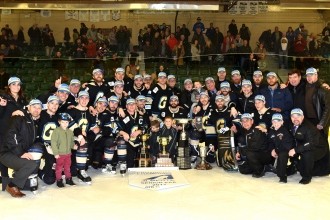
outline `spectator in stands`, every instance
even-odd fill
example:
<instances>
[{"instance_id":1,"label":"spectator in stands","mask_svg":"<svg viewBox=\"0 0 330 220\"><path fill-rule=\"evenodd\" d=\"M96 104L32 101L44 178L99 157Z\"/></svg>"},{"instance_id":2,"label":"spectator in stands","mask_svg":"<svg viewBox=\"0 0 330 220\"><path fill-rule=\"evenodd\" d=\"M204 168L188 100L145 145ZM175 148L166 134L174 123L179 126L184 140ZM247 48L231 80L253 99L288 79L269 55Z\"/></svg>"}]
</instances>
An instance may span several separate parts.
<instances>
[{"instance_id":1,"label":"spectator in stands","mask_svg":"<svg viewBox=\"0 0 330 220\"><path fill-rule=\"evenodd\" d=\"M260 54L266 54L267 52L266 48L265 48L263 43L261 41L254 50L255 51L253 51L256 56L257 60L258 60L260 59L262 55Z\"/></svg>"},{"instance_id":2,"label":"spectator in stands","mask_svg":"<svg viewBox=\"0 0 330 220\"><path fill-rule=\"evenodd\" d=\"M326 27L323 28L322 32L322 36L326 36L326 33L327 31L329 36L330 32L330 22L328 22Z\"/></svg>"},{"instance_id":3,"label":"spectator in stands","mask_svg":"<svg viewBox=\"0 0 330 220\"><path fill-rule=\"evenodd\" d=\"M244 74L244 78L247 79L251 80L252 78L253 73L258 69L258 65L257 60L254 54L252 53L251 53L248 60L245 60L244 64L243 65Z\"/></svg>"},{"instance_id":4,"label":"spectator in stands","mask_svg":"<svg viewBox=\"0 0 330 220\"><path fill-rule=\"evenodd\" d=\"M282 68L287 69L288 67L288 39L286 38L286 34L282 33L281 39L280 40L279 57L279 68Z\"/></svg>"},{"instance_id":5,"label":"spectator in stands","mask_svg":"<svg viewBox=\"0 0 330 220\"><path fill-rule=\"evenodd\" d=\"M228 30L234 38L235 38L238 33L238 29L234 19L232 19L232 20L228 27Z\"/></svg>"},{"instance_id":6,"label":"spectator in stands","mask_svg":"<svg viewBox=\"0 0 330 220\"><path fill-rule=\"evenodd\" d=\"M201 22L201 18L199 17L197 17L197 21L194 25L193 27L193 31L196 35L198 29L200 29L199 33L200 32L204 32L205 28L204 24Z\"/></svg>"},{"instance_id":7,"label":"spectator in stands","mask_svg":"<svg viewBox=\"0 0 330 220\"><path fill-rule=\"evenodd\" d=\"M304 58L307 54L307 43L305 39L303 37L301 33L299 33L296 38L294 42L294 55L298 57L297 67L300 69L303 69L303 62Z\"/></svg>"},{"instance_id":8,"label":"spectator in stands","mask_svg":"<svg viewBox=\"0 0 330 220\"><path fill-rule=\"evenodd\" d=\"M192 55L191 59L192 63L194 66L199 65L199 64L201 60L200 56L201 52L200 47L198 40L196 40L195 39L194 44L191 45L191 57Z\"/></svg>"},{"instance_id":9,"label":"spectator in stands","mask_svg":"<svg viewBox=\"0 0 330 220\"><path fill-rule=\"evenodd\" d=\"M25 43L25 39L24 32L23 33L24 29L21 25L19 28L18 34L17 32L17 37L16 41L18 46L21 48L22 48L24 43Z\"/></svg>"},{"instance_id":10,"label":"spectator in stands","mask_svg":"<svg viewBox=\"0 0 330 220\"><path fill-rule=\"evenodd\" d=\"M288 27L288 29L286 33L286 37L288 40L288 55L291 56L294 54L294 39L295 37L294 32L292 28L292 27Z\"/></svg>"},{"instance_id":11,"label":"spectator in stands","mask_svg":"<svg viewBox=\"0 0 330 220\"><path fill-rule=\"evenodd\" d=\"M214 46L216 39L216 32L212 21L210 24L210 26L211 27L207 28L206 34L205 34L207 37L212 43Z\"/></svg>"},{"instance_id":12,"label":"spectator in stands","mask_svg":"<svg viewBox=\"0 0 330 220\"><path fill-rule=\"evenodd\" d=\"M168 62L168 59L172 57L172 52L170 48L166 43L165 39L161 39L161 41L160 45L155 52L156 57L158 57L160 62Z\"/></svg>"},{"instance_id":13,"label":"spectator in stands","mask_svg":"<svg viewBox=\"0 0 330 220\"><path fill-rule=\"evenodd\" d=\"M271 39L271 29L270 29L263 31L260 37L259 36L259 40L260 44L262 42L267 51L274 51L272 50Z\"/></svg>"},{"instance_id":14,"label":"spectator in stands","mask_svg":"<svg viewBox=\"0 0 330 220\"><path fill-rule=\"evenodd\" d=\"M249 27L248 27L244 24L243 23L239 31L239 34L243 40L247 40L248 43L248 45L251 37L251 33Z\"/></svg>"},{"instance_id":15,"label":"spectator in stands","mask_svg":"<svg viewBox=\"0 0 330 220\"><path fill-rule=\"evenodd\" d=\"M223 37L222 31L221 33L218 27L216 27L215 30L215 39L214 46L216 50L216 54L217 52L218 54L221 53L221 47L224 40L224 35Z\"/></svg>"},{"instance_id":16,"label":"spectator in stands","mask_svg":"<svg viewBox=\"0 0 330 220\"><path fill-rule=\"evenodd\" d=\"M30 38L30 45L34 51L35 50L36 50L39 45L42 41L41 37L41 33L40 29L39 29L37 24L34 24L29 28L28 33L28 34Z\"/></svg>"},{"instance_id":17,"label":"spectator in stands","mask_svg":"<svg viewBox=\"0 0 330 220\"><path fill-rule=\"evenodd\" d=\"M306 39L307 41L307 36L308 32L305 28L305 27L303 23L300 23L299 27L295 29L294 33L295 39L295 41L298 37L300 33L301 35L305 41Z\"/></svg>"},{"instance_id":18,"label":"spectator in stands","mask_svg":"<svg viewBox=\"0 0 330 220\"><path fill-rule=\"evenodd\" d=\"M63 38L65 47L68 48L69 48L70 41L71 39L70 32L68 27L67 26L64 30L64 36Z\"/></svg>"},{"instance_id":19,"label":"spectator in stands","mask_svg":"<svg viewBox=\"0 0 330 220\"><path fill-rule=\"evenodd\" d=\"M0 53L4 55L6 58L8 55L8 49L6 45L5 44L1 44L0 47Z\"/></svg>"},{"instance_id":20,"label":"spectator in stands","mask_svg":"<svg viewBox=\"0 0 330 220\"><path fill-rule=\"evenodd\" d=\"M243 40L240 35L241 34L237 34L234 40L236 47L237 48L241 47L243 44Z\"/></svg>"},{"instance_id":21,"label":"spectator in stands","mask_svg":"<svg viewBox=\"0 0 330 220\"><path fill-rule=\"evenodd\" d=\"M114 27L112 28L111 28L108 36L109 48L112 51L117 52L118 47L117 49L117 47L118 43L117 45L116 32L116 28Z\"/></svg>"},{"instance_id":22,"label":"spectator in stands","mask_svg":"<svg viewBox=\"0 0 330 220\"><path fill-rule=\"evenodd\" d=\"M7 57L10 58L11 58L10 61L13 66L16 62L20 61L19 60L19 57L23 56L22 55L21 51L14 42L11 42L8 50L8 54Z\"/></svg>"},{"instance_id":23,"label":"spectator in stands","mask_svg":"<svg viewBox=\"0 0 330 220\"><path fill-rule=\"evenodd\" d=\"M88 44L86 46L86 57L89 58L95 58L96 56L96 44L91 37L88 41Z\"/></svg>"},{"instance_id":24,"label":"spectator in stands","mask_svg":"<svg viewBox=\"0 0 330 220\"><path fill-rule=\"evenodd\" d=\"M8 84L9 77L10 77L8 73L4 71L6 70L4 68L0 67L0 94L4 94L2 93L6 90L4 89L7 88ZM1 53L0 56L1 58Z\"/></svg>"},{"instance_id":25,"label":"spectator in stands","mask_svg":"<svg viewBox=\"0 0 330 220\"><path fill-rule=\"evenodd\" d=\"M240 53L240 65L242 69L245 61L245 60L249 59L249 56L252 52L252 50L250 46L249 47L248 42L247 40L243 40L243 44L242 46L238 48L238 52Z\"/></svg>"},{"instance_id":26,"label":"spectator in stands","mask_svg":"<svg viewBox=\"0 0 330 220\"><path fill-rule=\"evenodd\" d=\"M10 28L8 24L6 24L5 27L4 26L1 30L2 32L4 29L5 32L6 37L7 35L8 40L12 40L14 36L13 37L13 32L11 28Z\"/></svg>"},{"instance_id":27,"label":"spectator in stands","mask_svg":"<svg viewBox=\"0 0 330 220\"><path fill-rule=\"evenodd\" d=\"M74 44L79 37L79 33L77 29L75 28L74 27L72 36L73 42Z\"/></svg>"},{"instance_id":28,"label":"spectator in stands","mask_svg":"<svg viewBox=\"0 0 330 220\"><path fill-rule=\"evenodd\" d=\"M178 44L178 41L175 36L174 33L171 33L169 39L168 38L167 43L169 47L171 50L172 51L174 51L174 47L175 49Z\"/></svg>"},{"instance_id":29,"label":"spectator in stands","mask_svg":"<svg viewBox=\"0 0 330 220\"><path fill-rule=\"evenodd\" d=\"M65 63L62 57L62 55L61 51L57 51L55 54L54 58L52 60L52 68L58 72L60 76L62 74L65 68Z\"/></svg>"},{"instance_id":30,"label":"spectator in stands","mask_svg":"<svg viewBox=\"0 0 330 220\"><path fill-rule=\"evenodd\" d=\"M89 28L86 34L87 39L92 39L95 43L97 39L97 31L95 27L95 24L92 24L90 30Z\"/></svg>"},{"instance_id":31,"label":"spectator in stands","mask_svg":"<svg viewBox=\"0 0 330 220\"><path fill-rule=\"evenodd\" d=\"M194 43L196 39L197 40L198 40L199 45L201 53L201 55L204 51L206 43L205 40L202 29L201 28L197 28L192 38L192 41L190 42Z\"/></svg>"},{"instance_id":32,"label":"spectator in stands","mask_svg":"<svg viewBox=\"0 0 330 220\"><path fill-rule=\"evenodd\" d=\"M321 48L321 54L324 58L325 57L329 58L330 56L330 32L327 32L326 30L325 35L322 39Z\"/></svg>"},{"instance_id":33,"label":"spectator in stands","mask_svg":"<svg viewBox=\"0 0 330 220\"><path fill-rule=\"evenodd\" d=\"M180 40L178 44L174 47L174 50L173 50L176 57L175 63L178 67L182 67L184 64L185 49L184 48L183 41Z\"/></svg>"},{"instance_id":34,"label":"spectator in stands","mask_svg":"<svg viewBox=\"0 0 330 220\"><path fill-rule=\"evenodd\" d=\"M271 36L271 42L273 50L276 53L274 54L278 54L279 52L279 50L281 46L281 41L280 41L282 36L282 32L278 30L280 29L276 26L274 31Z\"/></svg>"},{"instance_id":35,"label":"spectator in stands","mask_svg":"<svg viewBox=\"0 0 330 220\"><path fill-rule=\"evenodd\" d=\"M88 28L87 27L85 24L86 23L81 23L80 32L80 36L87 35Z\"/></svg>"},{"instance_id":36,"label":"spectator in stands","mask_svg":"<svg viewBox=\"0 0 330 220\"><path fill-rule=\"evenodd\" d=\"M183 24L180 30L180 36L183 35L184 35L186 40L188 41L189 35L190 37L190 32L188 28L187 29L186 24Z\"/></svg>"},{"instance_id":37,"label":"spectator in stands","mask_svg":"<svg viewBox=\"0 0 330 220\"><path fill-rule=\"evenodd\" d=\"M235 43L233 41L230 45L230 47L227 52L227 55L225 57L225 62L229 65L238 66L239 64L239 59L238 50Z\"/></svg>"},{"instance_id":38,"label":"spectator in stands","mask_svg":"<svg viewBox=\"0 0 330 220\"><path fill-rule=\"evenodd\" d=\"M50 57L52 56L55 45L55 39L52 31L49 31L49 32L45 34L43 39L45 50L45 56Z\"/></svg>"},{"instance_id":39,"label":"spectator in stands","mask_svg":"<svg viewBox=\"0 0 330 220\"><path fill-rule=\"evenodd\" d=\"M234 42L234 38L231 34L231 32L227 31L227 35L225 37L223 41L222 48L222 53L227 53L227 51L231 48L232 48L231 44L236 42Z\"/></svg>"}]
</instances>

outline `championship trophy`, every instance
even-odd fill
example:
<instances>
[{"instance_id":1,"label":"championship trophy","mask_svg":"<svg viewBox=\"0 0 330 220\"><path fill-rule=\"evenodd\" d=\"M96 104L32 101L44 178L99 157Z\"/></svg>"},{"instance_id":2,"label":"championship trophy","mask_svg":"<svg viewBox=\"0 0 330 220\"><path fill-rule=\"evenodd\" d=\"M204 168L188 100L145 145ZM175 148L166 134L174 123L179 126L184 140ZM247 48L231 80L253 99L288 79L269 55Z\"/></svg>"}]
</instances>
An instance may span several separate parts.
<instances>
[{"instance_id":1,"label":"championship trophy","mask_svg":"<svg viewBox=\"0 0 330 220\"><path fill-rule=\"evenodd\" d=\"M180 124L182 126L182 130L180 134L180 138L178 143L177 154L177 166L181 169L189 169L191 168L190 155L190 149L188 143L188 139L187 134L185 130L185 125L191 121L193 119L181 118L177 118L179 119L174 119L176 120L176 124Z\"/></svg>"},{"instance_id":2,"label":"championship trophy","mask_svg":"<svg viewBox=\"0 0 330 220\"><path fill-rule=\"evenodd\" d=\"M159 142L161 146L162 147L161 152L159 155L159 158L157 158L157 164L156 162L155 167L172 167L175 165L172 162L171 158L169 158L169 153L166 153L166 146L168 145L169 141L169 137L159 137Z\"/></svg>"},{"instance_id":3,"label":"championship trophy","mask_svg":"<svg viewBox=\"0 0 330 220\"><path fill-rule=\"evenodd\" d=\"M139 159L139 167L150 167L151 163L151 161L149 157L149 155L147 151L146 145L146 141L148 140L150 135L148 134L143 134L141 137L142 142L142 146Z\"/></svg>"},{"instance_id":4,"label":"championship trophy","mask_svg":"<svg viewBox=\"0 0 330 220\"><path fill-rule=\"evenodd\" d=\"M212 167L208 162L207 163L205 159L207 152L207 147L205 146L205 142L201 142L203 143L199 143L199 148L201 159L201 161L196 167L197 170L208 170L212 169Z\"/></svg>"}]
</instances>

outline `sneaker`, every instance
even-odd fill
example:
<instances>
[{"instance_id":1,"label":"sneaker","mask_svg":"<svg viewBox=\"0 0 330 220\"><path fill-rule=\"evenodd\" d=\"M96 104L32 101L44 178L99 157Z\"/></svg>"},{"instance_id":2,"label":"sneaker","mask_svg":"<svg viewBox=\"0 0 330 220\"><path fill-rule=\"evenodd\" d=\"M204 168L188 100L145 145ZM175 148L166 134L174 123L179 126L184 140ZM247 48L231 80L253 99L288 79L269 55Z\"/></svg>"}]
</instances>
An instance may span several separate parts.
<instances>
[{"instance_id":1,"label":"sneaker","mask_svg":"<svg viewBox=\"0 0 330 220\"><path fill-rule=\"evenodd\" d=\"M84 182L91 182L91 180L90 175L89 177L85 170L79 170L77 174L77 177Z\"/></svg>"},{"instance_id":2,"label":"sneaker","mask_svg":"<svg viewBox=\"0 0 330 220\"><path fill-rule=\"evenodd\" d=\"M72 178L67 178L66 180L66 184L71 186L75 186L76 185L73 181Z\"/></svg>"},{"instance_id":3,"label":"sneaker","mask_svg":"<svg viewBox=\"0 0 330 220\"><path fill-rule=\"evenodd\" d=\"M59 188L63 188L64 186L63 182L61 181L63 180L59 180L57 181L57 185Z\"/></svg>"}]
</instances>

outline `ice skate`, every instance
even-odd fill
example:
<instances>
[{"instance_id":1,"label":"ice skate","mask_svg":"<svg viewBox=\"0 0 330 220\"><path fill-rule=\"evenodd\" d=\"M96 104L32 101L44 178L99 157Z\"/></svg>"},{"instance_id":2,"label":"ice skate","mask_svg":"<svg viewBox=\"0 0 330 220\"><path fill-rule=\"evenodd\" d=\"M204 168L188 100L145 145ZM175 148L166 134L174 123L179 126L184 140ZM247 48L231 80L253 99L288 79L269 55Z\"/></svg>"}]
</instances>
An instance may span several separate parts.
<instances>
[{"instance_id":1,"label":"ice skate","mask_svg":"<svg viewBox=\"0 0 330 220\"><path fill-rule=\"evenodd\" d=\"M120 174L123 176L125 176L126 172L127 166L125 163L121 163L123 164L120 164Z\"/></svg>"},{"instance_id":2,"label":"ice skate","mask_svg":"<svg viewBox=\"0 0 330 220\"><path fill-rule=\"evenodd\" d=\"M90 185L92 180L91 181L91 177L87 174L85 170L79 170L77 174L78 179L83 182Z\"/></svg>"},{"instance_id":3,"label":"ice skate","mask_svg":"<svg viewBox=\"0 0 330 220\"><path fill-rule=\"evenodd\" d=\"M116 167L111 165L112 164L107 164L102 170L103 173L106 173L114 175L116 174Z\"/></svg>"}]
</instances>

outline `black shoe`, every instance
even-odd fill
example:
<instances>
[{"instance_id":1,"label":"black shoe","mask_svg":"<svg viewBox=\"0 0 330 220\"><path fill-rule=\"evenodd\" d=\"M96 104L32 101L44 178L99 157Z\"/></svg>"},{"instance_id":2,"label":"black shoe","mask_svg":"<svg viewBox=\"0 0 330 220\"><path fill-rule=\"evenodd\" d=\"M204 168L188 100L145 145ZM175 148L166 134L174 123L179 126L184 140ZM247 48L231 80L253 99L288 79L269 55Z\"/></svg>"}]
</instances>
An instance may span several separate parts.
<instances>
[{"instance_id":1,"label":"black shoe","mask_svg":"<svg viewBox=\"0 0 330 220\"><path fill-rule=\"evenodd\" d=\"M311 181L311 179L302 178L299 182L300 184L304 184L305 185L310 183Z\"/></svg>"},{"instance_id":2,"label":"black shoe","mask_svg":"<svg viewBox=\"0 0 330 220\"><path fill-rule=\"evenodd\" d=\"M0 175L0 185L2 182L2 177Z\"/></svg>"},{"instance_id":3,"label":"black shoe","mask_svg":"<svg viewBox=\"0 0 330 220\"><path fill-rule=\"evenodd\" d=\"M287 177L280 177L280 178L279 182L282 183L287 183Z\"/></svg>"},{"instance_id":4,"label":"black shoe","mask_svg":"<svg viewBox=\"0 0 330 220\"><path fill-rule=\"evenodd\" d=\"M260 178L264 176L265 175L263 171L262 173L258 173L260 174L256 173L252 174L252 177L256 178Z\"/></svg>"},{"instance_id":5,"label":"black shoe","mask_svg":"<svg viewBox=\"0 0 330 220\"><path fill-rule=\"evenodd\" d=\"M63 188L64 186L63 182L61 181L63 180L59 180L57 181L57 185L59 188Z\"/></svg>"},{"instance_id":6,"label":"black shoe","mask_svg":"<svg viewBox=\"0 0 330 220\"><path fill-rule=\"evenodd\" d=\"M66 180L66 184L71 186L75 186L76 185L73 181L72 178L67 178Z\"/></svg>"}]
</instances>

